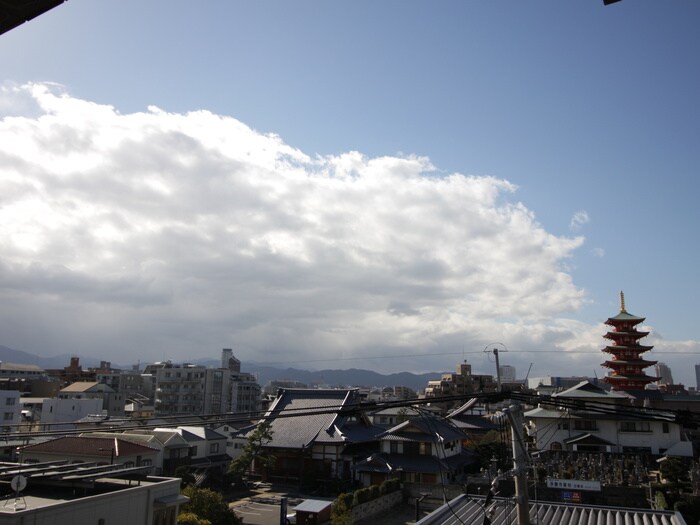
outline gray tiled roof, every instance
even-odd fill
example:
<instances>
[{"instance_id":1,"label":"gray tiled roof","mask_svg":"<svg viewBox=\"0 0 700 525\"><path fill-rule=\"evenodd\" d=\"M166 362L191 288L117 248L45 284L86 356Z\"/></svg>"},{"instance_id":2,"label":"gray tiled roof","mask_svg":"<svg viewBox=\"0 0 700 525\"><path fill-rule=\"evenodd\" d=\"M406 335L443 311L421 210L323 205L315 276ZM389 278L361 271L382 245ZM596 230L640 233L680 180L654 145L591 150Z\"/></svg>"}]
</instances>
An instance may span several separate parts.
<instances>
[{"instance_id":1,"label":"gray tiled roof","mask_svg":"<svg viewBox=\"0 0 700 525\"><path fill-rule=\"evenodd\" d=\"M357 389L332 390L328 389L281 389L277 398L264 418L271 422L272 440L265 446L279 448L292 448L296 449L308 446L317 439L323 441L344 441L337 434L337 428L342 427L345 421L345 416L339 416L340 409L359 403L359 397ZM292 415L299 412L299 417L277 417L285 413Z\"/></svg>"},{"instance_id":2,"label":"gray tiled roof","mask_svg":"<svg viewBox=\"0 0 700 525\"><path fill-rule=\"evenodd\" d=\"M451 441L460 440L466 437L464 433L450 422L444 419L427 414L422 417L406 421L387 430L387 431L379 437L384 440L389 440L396 439L406 441L433 441L438 434L442 440Z\"/></svg>"}]
</instances>

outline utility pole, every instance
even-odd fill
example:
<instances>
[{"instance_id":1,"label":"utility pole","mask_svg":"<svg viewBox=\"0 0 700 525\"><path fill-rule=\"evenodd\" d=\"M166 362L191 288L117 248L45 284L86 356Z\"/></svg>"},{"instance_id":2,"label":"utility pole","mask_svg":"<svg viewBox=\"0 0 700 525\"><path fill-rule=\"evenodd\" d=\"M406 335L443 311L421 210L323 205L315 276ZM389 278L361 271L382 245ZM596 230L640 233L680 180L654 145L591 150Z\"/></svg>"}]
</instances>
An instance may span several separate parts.
<instances>
[{"instance_id":1,"label":"utility pole","mask_svg":"<svg viewBox=\"0 0 700 525\"><path fill-rule=\"evenodd\" d=\"M527 485L526 452L525 445L522 434L523 424L523 417L522 407L518 404L514 404L505 410L511 424L513 456L513 470L515 486L517 521L517 525L530 525L528 490Z\"/></svg>"}]
</instances>

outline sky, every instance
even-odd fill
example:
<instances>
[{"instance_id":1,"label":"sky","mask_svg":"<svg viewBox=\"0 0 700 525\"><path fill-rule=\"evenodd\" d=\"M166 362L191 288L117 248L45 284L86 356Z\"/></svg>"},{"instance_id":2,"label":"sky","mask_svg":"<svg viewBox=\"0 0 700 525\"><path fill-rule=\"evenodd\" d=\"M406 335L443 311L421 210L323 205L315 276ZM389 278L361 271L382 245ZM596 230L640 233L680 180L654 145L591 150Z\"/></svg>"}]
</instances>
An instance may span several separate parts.
<instances>
[{"instance_id":1,"label":"sky","mask_svg":"<svg viewBox=\"0 0 700 525\"><path fill-rule=\"evenodd\" d=\"M695 386L693 364L700 363L697 176L700 165L700 34L696 29L700 4L694 1L625 0L606 7L601 0L571 2L360 0L338 2L269 0L264 2L155 0L72 0L0 36L0 344L44 356L72 353L125 365L168 359L184 361L216 356L227 347L242 361L311 369L356 367L382 372L451 370L465 359L480 373L494 373L493 349L522 376L603 375L605 319L619 313L619 291L625 291L627 311L646 318L648 358L669 364L676 381Z\"/></svg>"}]
</instances>

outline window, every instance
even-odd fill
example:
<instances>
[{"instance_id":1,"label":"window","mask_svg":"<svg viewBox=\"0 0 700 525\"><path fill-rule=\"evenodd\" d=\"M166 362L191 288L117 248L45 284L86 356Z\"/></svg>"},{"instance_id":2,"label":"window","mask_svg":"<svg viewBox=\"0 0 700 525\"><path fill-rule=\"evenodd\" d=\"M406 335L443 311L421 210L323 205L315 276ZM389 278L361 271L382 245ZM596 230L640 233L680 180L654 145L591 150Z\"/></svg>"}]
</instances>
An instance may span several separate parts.
<instances>
[{"instance_id":1,"label":"window","mask_svg":"<svg viewBox=\"0 0 700 525\"><path fill-rule=\"evenodd\" d=\"M17 399L13 397L10 397L6 398L6 406L11 406L15 405L16 400Z\"/></svg>"},{"instance_id":2,"label":"window","mask_svg":"<svg viewBox=\"0 0 700 525\"><path fill-rule=\"evenodd\" d=\"M211 454L215 454L219 452L219 443L212 443L210 444L209 453Z\"/></svg>"},{"instance_id":3,"label":"window","mask_svg":"<svg viewBox=\"0 0 700 525\"><path fill-rule=\"evenodd\" d=\"M4 421L8 421L13 419L14 414L11 412L5 412L3 417Z\"/></svg>"},{"instance_id":4,"label":"window","mask_svg":"<svg viewBox=\"0 0 700 525\"><path fill-rule=\"evenodd\" d=\"M668 432L669 434L669 425L667 422L663 422L662 425L662 432L667 434Z\"/></svg>"},{"instance_id":5,"label":"window","mask_svg":"<svg viewBox=\"0 0 700 525\"><path fill-rule=\"evenodd\" d=\"M390 453L393 454L398 454L399 452L398 442L396 442L392 441L391 443L390 441Z\"/></svg>"},{"instance_id":6,"label":"window","mask_svg":"<svg viewBox=\"0 0 700 525\"><path fill-rule=\"evenodd\" d=\"M581 431L597 431L597 425L595 420L574 420L574 429Z\"/></svg>"},{"instance_id":7,"label":"window","mask_svg":"<svg viewBox=\"0 0 700 525\"><path fill-rule=\"evenodd\" d=\"M648 421L622 421L620 424L620 432L651 432L650 424Z\"/></svg>"}]
</instances>

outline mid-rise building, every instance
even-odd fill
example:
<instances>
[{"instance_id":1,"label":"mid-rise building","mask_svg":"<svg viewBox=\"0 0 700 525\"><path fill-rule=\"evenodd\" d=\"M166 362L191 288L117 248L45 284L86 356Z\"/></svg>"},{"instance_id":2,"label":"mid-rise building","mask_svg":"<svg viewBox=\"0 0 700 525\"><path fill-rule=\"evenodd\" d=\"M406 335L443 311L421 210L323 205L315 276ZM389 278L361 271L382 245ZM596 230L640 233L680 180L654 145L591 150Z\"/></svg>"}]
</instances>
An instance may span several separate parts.
<instances>
[{"instance_id":1,"label":"mid-rise building","mask_svg":"<svg viewBox=\"0 0 700 525\"><path fill-rule=\"evenodd\" d=\"M20 399L20 392L11 390L0 391L0 432L5 433L9 433L15 431L20 423L20 417L21 411L19 399Z\"/></svg>"},{"instance_id":2,"label":"mid-rise building","mask_svg":"<svg viewBox=\"0 0 700 525\"><path fill-rule=\"evenodd\" d=\"M478 392L496 392L497 386L492 375L487 375L473 374L471 365L467 363L460 363L457 367L456 373L449 373L443 374L439 380L430 380L425 391L425 398L437 398L449 396L458 396ZM444 402L437 403L445 409L454 408L462 404L463 400L457 399Z\"/></svg>"},{"instance_id":3,"label":"mid-rise building","mask_svg":"<svg viewBox=\"0 0 700 525\"><path fill-rule=\"evenodd\" d=\"M146 372L150 372L155 378L155 389L154 398L156 416L162 416L188 414L204 414L204 408L206 373L206 367L187 363L175 364L170 361L154 363L146 367Z\"/></svg>"},{"instance_id":4,"label":"mid-rise building","mask_svg":"<svg viewBox=\"0 0 700 525\"><path fill-rule=\"evenodd\" d=\"M516 382L516 370L514 366L508 365L500 365L499 368L501 380L503 382Z\"/></svg>"},{"instance_id":5,"label":"mid-rise building","mask_svg":"<svg viewBox=\"0 0 700 525\"><path fill-rule=\"evenodd\" d=\"M153 375L155 384L154 401L156 416L191 414L212 414L234 412L259 412L261 405L261 389L254 374L240 372L240 361L233 356L230 349L223 349L222 354L222 364L226 363L230 368L208 368L204 366L186 363L182 364L175 364L169 361L147 365L143 373Z\"/></svg>"},{"instance_id":6,"label":"mid-rise building","mask_svg":"<svg viewBox=\"0 0 700 525\"><path fill-rule=\"evenodd\" d=\"M659 378L658 383L661 385L673 385L674 383L671 370L669 366L662 362L660 362L655 365L656 374Z\"/></svg>"}]
</instances>

